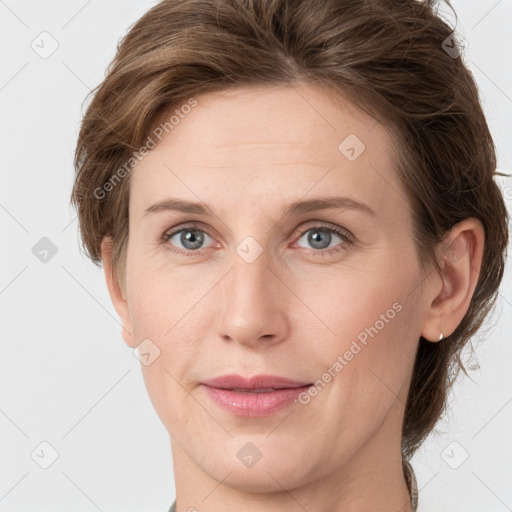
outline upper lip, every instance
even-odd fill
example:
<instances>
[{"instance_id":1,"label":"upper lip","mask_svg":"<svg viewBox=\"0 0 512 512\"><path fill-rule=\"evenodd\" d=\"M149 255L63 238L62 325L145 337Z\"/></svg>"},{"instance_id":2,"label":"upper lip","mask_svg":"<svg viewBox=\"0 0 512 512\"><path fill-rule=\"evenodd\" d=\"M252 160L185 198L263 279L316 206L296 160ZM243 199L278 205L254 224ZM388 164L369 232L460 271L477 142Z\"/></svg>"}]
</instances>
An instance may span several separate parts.
<instances>
[{"instance_id":1,"label":"upper lip","mask_svg":"<svg viewBox=\"0 0 512 512\"><path fill-rule=\"evenodd\" d=\"M202 384L212 387L226 389L262 389L271 388L275 389L292 388L296 388L311 384L307 382L293 380L278 376L270 375L258 375L251 378L247 378L234 374L217 377L203 381Z\"/></svg>"}]
</instances>

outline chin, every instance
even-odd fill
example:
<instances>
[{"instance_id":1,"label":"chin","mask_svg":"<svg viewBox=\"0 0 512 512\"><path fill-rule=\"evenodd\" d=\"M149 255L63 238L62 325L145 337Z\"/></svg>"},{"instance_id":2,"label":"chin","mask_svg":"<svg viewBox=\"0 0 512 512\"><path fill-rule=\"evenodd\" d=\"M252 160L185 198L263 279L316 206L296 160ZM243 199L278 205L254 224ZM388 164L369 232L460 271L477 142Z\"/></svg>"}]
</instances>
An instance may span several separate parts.
<instances>
[{"instance_id":1,"label":"chin","mask_svg":"<svg viewBox=\"0 0 512 512\"><path fill-rule=\"evenodd\" d=\"M253 448L249 445L252 441L242 442L236 442L237 448L232 450L223 445L222 453L211 454L209 460L214 463L210 465L204 460L195 462L215 480L244 492L261 493L282 492L283 488L289 489L303 485L307 479L306 470L299 458L295 459L288 454L266 455L264 449L260 459L255 458L251 461L248 456L244 462L245 453L250 453ZM265 451L272 453L271 446ZM234 456L227 456L228 450ZM237 454L241 452L240 461ZM238 446L242 446L242 451Z\"/></svg>"},{"instance_id":2,"label":"chin","mask_svg":"<svg viewBox=\"0 0 512 512\"><path fill-rule=\"evenodd\" d=\"M303 484L302 479L297 474L293 472L293 468L283 468L283 472L278 469L267 469L262 465L257 471L255 467L248 469L242 468L238 465L234 465L225 467L225 472L211 475L215 479L222 482L223 484L243 492L252 493L258 493L262 494L267 493L282 492L283 488L288 489L292 489L298 487ZM226 476L231 470L231 474L226 478Z\"/></svg>"}]
</instances>

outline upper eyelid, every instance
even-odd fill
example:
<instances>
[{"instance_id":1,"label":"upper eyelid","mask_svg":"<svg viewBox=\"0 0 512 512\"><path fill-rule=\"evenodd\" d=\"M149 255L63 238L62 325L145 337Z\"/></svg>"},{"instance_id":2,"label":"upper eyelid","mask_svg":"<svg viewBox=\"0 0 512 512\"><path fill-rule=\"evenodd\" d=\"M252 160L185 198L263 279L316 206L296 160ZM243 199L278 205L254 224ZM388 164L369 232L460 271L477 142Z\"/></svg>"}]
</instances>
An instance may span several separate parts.
<instances>
[{"instance_id":1,"label":"upper eyelid","mask_svg":"<svg viewBox=\"0 0 512 512\"><path fill-rule=\"evenodd\" d=\"M213 238L208 228L204 228L201 224L193 221L188 223L179 224L175 227L167 229L162 236L173 236L178 233L184 230L191 229L197 229L204 232Z\"/></svg>"},{"instance_id":2,"label":"upper eyelid","mask_svg":"<svg viewBox=\"0 0 512 512\"><path fill-rule=\"evenodd\" d=\"M353 237L350 231L342 226L338 226L328 222L324 221L317 221L316 220L317 224L307 227L300 228L299 231L301 236L306 232L312 229L318 228L332 231L338 234L337 232L340 231L348 237Z\"/></svg>"}]
</instances>

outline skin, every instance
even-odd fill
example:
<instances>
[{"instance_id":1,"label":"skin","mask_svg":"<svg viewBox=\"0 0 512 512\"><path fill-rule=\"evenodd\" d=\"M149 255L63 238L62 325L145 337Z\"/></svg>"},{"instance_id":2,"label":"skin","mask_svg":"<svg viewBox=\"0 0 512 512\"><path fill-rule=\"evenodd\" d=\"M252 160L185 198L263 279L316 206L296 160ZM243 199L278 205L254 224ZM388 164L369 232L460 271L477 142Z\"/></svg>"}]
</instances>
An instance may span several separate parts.
<instances>
[{"instance_id":1,"label":"skin","mask_svg":"<svg viewBox=\"0 0 512 512\"><path fill-rule=\"evenodd\" d=\"M412 240L412 212L394 170L392 141L384 127L343 98L322 87L303 83L298 86L244 88L196 97L198 104L131 172L126 282L120 284L112 267L110 238L103 239L102 250L105 274L112 301L123 323L125 343L135 348L147 337L160 349L160 356L142 369L149 396L171 439L178 512L249 511L410 511L410 501L402 470L400 448L404 407L420 335L433 342L452 333L465 314L477 282L485 235L478 219L464 219L449 232L450 254L443 252L443 272L422 275ZM231 373L245 375L273 374L313 383L347 351L359 334L377 322L397 302L402 309L380 329L307 405L297 402L266 418L239 418L213 404L200 385L201 380ZM346 195L368 205L376 215L346 208L283 216L284 209L294 201ZM144 214L148 207L168 197L207 204L214 213L212 217L167 210ZM178 235L159 243L170 229L192 221L204 232L203 244L196 250ZM357 159L350 162L337 147L352 132L367 146ZM235 251L248 235L255 239L263 252L250 264ZM236 455L250 441L263 454L258 462L248 469ZM354 241L350 244L335 234L317 233L326 223L350 231ZM307 234L318 237L321 245L313 245Z\"/></svg>"}]
</instances>

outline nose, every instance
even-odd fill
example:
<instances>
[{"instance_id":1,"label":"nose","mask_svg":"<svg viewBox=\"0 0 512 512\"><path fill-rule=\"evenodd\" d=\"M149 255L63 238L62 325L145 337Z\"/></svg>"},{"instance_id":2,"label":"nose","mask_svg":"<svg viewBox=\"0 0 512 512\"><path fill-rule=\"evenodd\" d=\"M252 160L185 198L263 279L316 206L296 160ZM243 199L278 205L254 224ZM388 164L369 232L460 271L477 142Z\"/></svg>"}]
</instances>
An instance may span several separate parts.
<instances>
[{"instance_id":1,"label":"nose","mask_svg":"<svg viewBox=\"0 0 512 512\"><path fill-rule=\"evenodd\" d=\"M217 331L222 340L235 342L248 347L260 346L262 341L267 345L273 345L282 342L288 335L289 326L285 308L287 302L286 295L291 293L283 283L281 277L269 266L270 262L265 249L254 261L249 262L235 252L231 270L219 284L219 297L220 305L217 318Z\"/></svg>"}]
</instances>

